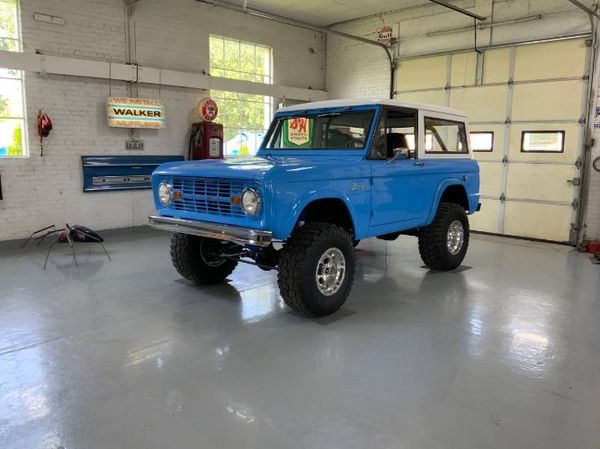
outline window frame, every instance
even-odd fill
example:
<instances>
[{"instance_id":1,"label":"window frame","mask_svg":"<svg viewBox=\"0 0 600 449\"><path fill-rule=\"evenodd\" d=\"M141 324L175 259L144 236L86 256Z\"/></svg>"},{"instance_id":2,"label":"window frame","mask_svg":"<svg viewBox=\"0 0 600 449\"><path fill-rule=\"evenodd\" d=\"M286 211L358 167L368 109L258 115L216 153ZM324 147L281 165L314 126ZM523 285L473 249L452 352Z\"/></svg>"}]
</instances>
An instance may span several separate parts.
<instances>
[{"instance_id":1,"label":"window frame","mask_svg":"<svg viewBox=\"0 0 600 449\"><path fill-rule=\"evenodd\" d=\"M419 109L419 143L425 143L425 134L424 125L425 117L435 119L441 119L460 123L464 125L467 136L469 132L469 123L465 116L451 113L452 112L438 112L434 110L424 109ZM467 140L467 152L441 152L443 153L435 152L418 151L416 158L424 160L427 159L472 159L472 153L470 150L470 145L468 137Z\"/></svg>"},{"instance_id":2,"label":"window frame","mask_svg":"<svg viewBox=\"0 0 600 449\"><path fill-rule=\"evenodd\" d=\"M466 124L464 121L459 121L451 119L444 117L436 117L429 113L423 117L423 129L424 133L423 135L425 138L427 131L425 123L427 119L444 121L449 123L450 125L454 124L458 125L459 130L461 126L465 128L463 129L465 140L465 149L462 151L428 151L425 146L423 153L430 155L443 155L447 156L452 155L464 155L470 153L470 145L468 137L468 132ZM433 138L438 139L434 134Z\"/></svg>"},{"instance_id":3,"label":"window frame","mask_svg":"<svg viewBox=\"0 0 600 449\"><path fill-rule=\"evenodd\" d=\"M258 43L212 33L209 36L209 73L213 76L220 78L244 82L269 85L273 84L273 48L268 45ZM221 41L221 45L225 48L226 42L237 44L238 51L237 56L239 62L241 54L241 45L246 45L254 48L254 66L256 69L256 48L266 49L268 52L268 69L266 74L242 71L238 63L237 70L218 66L212 61L210 48L214 39ZM242 120L238 120L235 125L229 125L223 122L223 115L221 115L221 120L217 119L217 122L227 125L225 130L236 130L236 135L245 132L256 134L260 133L264 134L263 141L259 145L255 145L254 151L257 153L263 145L263 143L267 136L271 121L273 120L275 107L275 100L273 96L256 94L235 90L211 89L210 96L218 101L224 102L235 101L242 103L261 105L264 110L265 122L265 126L261 128L245 127ZM263 98L263 101L256 101L246 98L226 98L227 92L242 96L258 96ZM212 75L212 71L221 71L224 75ZM239 157L244 155L240 154L236 155L226 154L225 157ZM227 150L225 147L227 141L224 134L223 144L225 153ZM246 79L248 74L253 80Z\"/></svg>"},{"instance_id":4,"label":"window frame","mask_svg":"<svg viewBox=\"0 0 600 449\"><path fill-rule=\"evenodd\" d=\"M475 149L471 142L469 142L470 148L473 153L477 152L484 153L490 153L494 151L495 136L495 132L493 131L470 131L469 133L469 137L474 134L491 134L491 148L488 150L479 150Z\"/></svg>"},{"instance_id":5,"label":"window frame","mask_svg":"<svg viewBox=\"0 0 600 449\"><path fill-rule=\"evenodd\" d=\"M335 151L342 152L352 152L365 153L365 151L371 152L374 127L378 121L379 117L376 109L364 108L360 108L355 109L351 108L347 110L342 109L342 111L338 111L337 108L324 110L318 110L294 111L288 114L276 115L273 119L269 131L265 136L261 150L278 153L287 151L300 152L317 151L330 152ZM334 147L330 148L316 147L300 147L296 148L274 147L268 147L272 139L276 137L280 138L283 132L282 127L284 121L294 117L303 117L318 116L321 112L319 111L327 111L323 113L352 112L367 112L373 114L370 118L368 128L366 129L364 146L360 148L340 148Z\"/></svg>"},{"instance_id":6,"label":"window frame","mask_svg":"<svg viewBox=\"0 0 600 449\"><path fill-rule=\"evenodd\" d=\"M226 150L225 146L227 142L225 135L226 129L231 130L235 130L237 135L238 134L245 131L257 134L260 132L264 133L263 142L266 138L268 129L273 118L273 104L274 98L270 96L266 95L250 94L242 92L212 89L210 92L210 97L216 100L218 104L220 102L234 101L242 103L249 103L263 106L263 108L268 106L269 110L268 109L269 120L265 122L266 124L265 128L243 127L241 121L239 126L226 126L222 120L223 116L218 116L215 122L218 123L223 124L224 128L223 143L224 157L241 157L246 156L241 154L235 155L226 154ZM265 98L265 101L255 101L247 99L233 98L226 98L219 95L224 92L231 92L240 95L259 96ZM255 154L259 151L262 146L262 141L261 144L255 146Z\"/></svg>"},{"instance_id":7,"label":"window frame","mask_svg":"<svg viewBox=\"0 0 600 449\"><path fill-rule=\"evenodd\" d=\"M22 125L21 131L22 151L20 155L16 156L0 156L0 160L21 159L25 159L30 157L29 146L28 123L26 98L25 73L23 70L16 70L19 76L12 78L0 76L0 80L8 80L19 81L21 86L21 100L22 116L0 116L0 120L14 120L21 121ZM16 37L0 36L0 39L14 41L17 43L15 53L19 53L23 51L23 45L21 15L21 4L20 0L0 0L0 3L14 4L16 9L15 14L16 22L15 26L16 32Z\"/></svg>"},{"instance_id":8,"label":"window frame","mask_svg":"<svg viewBox=\"0 0 600 449\"><path fill-rule=\"evenodd\" d=\"M523 130L521 134L521 139L520 152L526 154L563 154L565 151L566 130L542 130L536 129L534 130ZM541 150L524 150L525 140L525 135L528 134L553 134L553 133L562 135L561 147L561 151Z\"/></svg>"},{"instance_id":9,"label":"window frame","mask_svg":"<svg viewBox=\"0 0 600 449\"><path fill-rule=\"evenodd\" d=\"M274 83L273 76L273 49L271 46L243 40L212 33L209 36L209 73L213 76L220 78L230 79L261 84L268 84L270 85ZM247 72L240 70L234 70L222 67L213 66L210 59L210 47L212 38L221 40L224 48L227 41L237 43L238 47L238 60L240 59L241 51L241 44L249 45L255 48L262 48L268 50L269 55L268 74L263 74L252 72ZM260 77L267 78L267 81L257 81L244 79L242 76L234 77L219 75L212 75L212 70L217 70L225 72L234 73L240 75L250 75L254 77Z\"/></svg>"},{"instance_id":10,"label":"window frame","mask_svg":"<svg viewBox=\"0 0 600 449\"><path fill-rule=\"evenodd\" d=\"M380 161L388 161L391 159L383 158L383 159L375 157L375 141L378 132L382 125L385 125L386 133L387 135L387 115L390 110L395 110L410 113L412 113L414 120L414 130L415 142L414 157L409 159L414 160L418 158L420 143L420 137L419 128L420 123L419 116L419 110L414 108L406 107L383 106L381 110L375 126L371 131L372 135L372 141L367 156L367 160Z\"/></svg>"}]
</instances>

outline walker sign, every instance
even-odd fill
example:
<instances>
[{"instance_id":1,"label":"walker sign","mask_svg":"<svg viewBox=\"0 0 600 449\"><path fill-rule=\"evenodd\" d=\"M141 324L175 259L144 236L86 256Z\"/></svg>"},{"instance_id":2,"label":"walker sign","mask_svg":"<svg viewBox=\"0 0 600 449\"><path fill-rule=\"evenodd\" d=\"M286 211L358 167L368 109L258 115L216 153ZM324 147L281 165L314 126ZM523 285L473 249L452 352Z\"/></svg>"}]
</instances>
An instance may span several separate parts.
<instances>
[{"instance_id":1,"label":"walker sign","mask_svg":"<svg viewBox=\"0 0 600 449\"><path fill-rule=\"evenodd\" d=\"M107 112L108 126L114 127L131 128L152 128L156 129L165 128L165 109L164 105L161 101L153 99L127 98L117 97L109 97L107 101Z\"/></svg>"}]
</instances>

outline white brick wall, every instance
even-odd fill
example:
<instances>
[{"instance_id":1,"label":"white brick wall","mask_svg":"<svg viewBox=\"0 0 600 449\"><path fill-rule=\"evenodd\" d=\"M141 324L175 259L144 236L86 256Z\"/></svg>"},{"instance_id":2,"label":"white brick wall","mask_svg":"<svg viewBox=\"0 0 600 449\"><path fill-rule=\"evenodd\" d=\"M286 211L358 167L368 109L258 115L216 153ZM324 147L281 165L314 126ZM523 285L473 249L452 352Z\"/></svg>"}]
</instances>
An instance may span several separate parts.
<instances>
[{"instance_id":1,"label":"white brick wall","mask_svg":"<svg viewBox=\"0 0 600 449\"><path fill-rule=\"evenodd\" d=\"M142 225L153 208L150 191L82 193L81 155L182 154L187 146L187 135L191 123L196 120L195 107L206 91L163 87L143 85L139 87L139 97L161 97L166 103L168 125L165 130L139 130L146 147L144 153L124 151L124 142L128 136L128 130L106 127L105 102L110 90L108 81L58 76L41 77L33 73L26 73L26 94L30 157L25 159L0 159L4 200L0 202L0 240L26 237L32 230L54 223L81 223L97 229ZM325 38L321 34L203 5L191 0L141 0L134 13L137 48L136 55L138 64L169 69L200 72L208 69L208 34L215 33L273 46L275 82L291 86L323 89L325 82ZM86 57L121 62L125 61L124 8L121 0L21 0L22 24L25 52L33 52L38 49L47 54ZM35 123L38 108L47 111L54 121L54 129L44 144L44 157L40 158ZM58 26L32 21L34 11L65 18L65 26ZM129 89L126 83L112 82L112 95L129 95Z\"/></svg>"},{"instance_id":2,"label":"white brick wall","mask_svg":"<svg viewBox=\"0 0 600 449\"><path fill-rule=\"evenodd\" d=\"M351 21L336 27L341 31L372 39L376 39L375 30L384 23L394 28L394 37L400 35L399 56L425 54L469 47L473 45L473 32L426 36L429 32L471 26L472 20L455 12L446 10L438 5L431 4L422 7L408 8L401 12ZM327 88L330 98L353 97L389 97L389 64L383 50L329 34L328 38L327 55ZM589 20L587 16L576 9L568 2L560 0L513 0L494 3L493 15L496 22L514 18L541 14L544 19L518 24L496 27L493 32L493 44L537 39L588 32ZM600 239L600 173L590 171L586 223L587 237L591 239ZM462 0L453 3L488 17L492 16L492 0ZM487 30L478 32L479 45L489 45L491 33ZM595 131L596 146L592 151L592 158L600 156L600 130ZM600 67L596 69L596 80L600 87Z\"/></svg>"}]
</instances>

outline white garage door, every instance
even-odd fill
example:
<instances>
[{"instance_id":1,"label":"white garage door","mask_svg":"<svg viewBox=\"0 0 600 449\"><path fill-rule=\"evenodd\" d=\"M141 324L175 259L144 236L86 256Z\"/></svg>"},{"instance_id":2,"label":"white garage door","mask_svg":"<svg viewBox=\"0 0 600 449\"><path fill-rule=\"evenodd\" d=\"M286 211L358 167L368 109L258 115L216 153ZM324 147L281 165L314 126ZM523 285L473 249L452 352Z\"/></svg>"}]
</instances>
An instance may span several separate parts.
<instances>
[{"instance_id":1,"label":"white garage door","mask_svg":"<svg viewBox=\"0 0 600 449\"><path fill-rule=\"evenodd\" d=\"M580 164L586 114L587 66L589 47L584 38L485 50L482 54L461 53L404 60L399 65L396 89L398 99L449 106L466 112L471 122L471 141L475 158L480 162L481 178L482 211L472 217L472 228L479 231L565 242L574 242L571 224L576 222L579 193Z\"/></svg>"}]
</instances>

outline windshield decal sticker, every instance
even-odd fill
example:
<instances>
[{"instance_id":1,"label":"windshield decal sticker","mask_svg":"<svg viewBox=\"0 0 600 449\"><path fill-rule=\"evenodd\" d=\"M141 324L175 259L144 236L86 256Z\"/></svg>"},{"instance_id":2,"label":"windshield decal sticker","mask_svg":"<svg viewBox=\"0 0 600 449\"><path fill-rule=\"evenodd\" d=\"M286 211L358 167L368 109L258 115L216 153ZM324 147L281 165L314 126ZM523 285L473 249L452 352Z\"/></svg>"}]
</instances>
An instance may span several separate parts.
<instances>
[{"instance_id":1,"label":"windshield decal sticker","mask_svg":"<svg viewBox=\"0 0 600 449\"><path fill-rule=\"evenodd\" d=\"M287 147L308 147L312 144L313 119L305 117L297 117L286 120L286 124L283 128L284 134L283 132L284 145Z\"/></svg>"}]
</instances>

